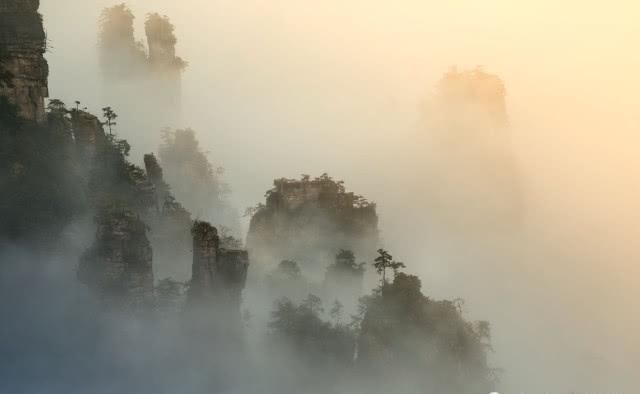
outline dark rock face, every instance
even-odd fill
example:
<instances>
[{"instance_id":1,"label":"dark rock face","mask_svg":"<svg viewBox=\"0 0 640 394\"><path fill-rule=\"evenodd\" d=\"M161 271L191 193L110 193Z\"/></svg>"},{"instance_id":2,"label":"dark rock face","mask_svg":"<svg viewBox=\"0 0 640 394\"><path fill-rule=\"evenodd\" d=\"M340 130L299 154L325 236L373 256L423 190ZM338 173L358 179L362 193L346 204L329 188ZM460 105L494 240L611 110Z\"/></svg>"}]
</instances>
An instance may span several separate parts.
<instances>
[{"instance_id":1,"label":"dark rock face","mask_svg":"<svg viewBox=\"0 0 640 394\"><path fill-rule=\"evenodd\" d=\"M81 260L78 275L79 279L97 293L108 305L130 309L138 309L151 306L153 302L153 292L154 278L152 266L152 250L146 235L147 230L146 226L137 215L128 210L114 208L100 212L96 219L97 230L95 243L85 254Z\"/></svg>"},{"instance_id":2,"label":"dark rock face","mask_svg":"<svg viewBox=\"0 0 640 394\"><path fill-rule=\"evenodd\" d=\"M213 287L214 278L216 274L217 256L219 248L219 240L216 228L205 222L195 222L192 228L193 242L193 256L192 275L190 293L194 296L203 294L212 291Z\"/></svg>"},{"instance_id":3,"label":"dark rock face","mask_svg":"<svg viewBox=\"0 0 640 394\"><path fill-rule=\"evenodd\" d=\"M204 303L212 301L220 305L227 306L234 310L239 311L241 293L245 285L249 263L248 252L240 250L227 250L219 247L219 239L217 229L208 223L196 221L192 228L193 242L193 255L192 276L189 294L191 303Z\"/></svg>"},{"instance_id":4,"label":"dark rock face","mask_svg":"<svg viewBox=\"0 0 640 394\"><path fill-rule=\"evenodd\" d=\"M283 260L295 260L307 271L312 271L312 274L322 274L337 252L341 249L351 250L360 256L366 257L375 250L378 242L378 218L375 204L367 201L362 197L346 191L342 182L333 180L326 174L313 180L305 176L301 180L279 179L274 181L274 188L267 192L266 205L259 205L252 217L247 242L248 248L253 260L258 260L266 266L273 266Z\"/></svg>"},{"instance_id":5,"label":"dark rock face","mask_svg":"<svg viewBox=\"0 0 640 394\"><path fill-rule=\"evenodd\" d=\"M44 57L46 46L46 39L41 16L37 11L39 6L39 0L2 0L0 4L0 98L6 98L9 103L16 106L18 117L23 120L40 123L46 122L44 103L44 98L48 96L48 64Z\"/></svg>"},{"instance_id":6,"label":"dark rock face","mask_svg":"<svg viewBox=\"0 0 640 394\"><path fill-rule=\"evenodd\" d=\"M239 308L241 299L241 292L245 286L249 262L248 252L245 250L234 250L221 248L218 252L218 276L220 285L224 289L222 296L226 298L228 303L235 308Z\"/></svg>"}]
</instances>

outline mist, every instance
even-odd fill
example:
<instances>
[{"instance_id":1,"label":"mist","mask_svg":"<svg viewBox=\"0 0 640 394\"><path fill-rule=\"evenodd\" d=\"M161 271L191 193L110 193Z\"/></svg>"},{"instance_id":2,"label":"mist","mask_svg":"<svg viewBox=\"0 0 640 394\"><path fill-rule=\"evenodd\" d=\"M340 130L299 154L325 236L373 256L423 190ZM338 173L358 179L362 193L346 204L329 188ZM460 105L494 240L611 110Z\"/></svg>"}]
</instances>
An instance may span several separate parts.
<instances>
[{"instance_id":1,"label":"mist","mask_svg":"<svg viewBox=\"0 0 640 394\"><path fill-rule=\"evenodd\" d=\"M640 162L635 151L640 129L636 92L640 90L639 7L621 0L593 6L579 1L519 3L500 1L442 3L409 1L394 4L374 0L365 6L353 1L331 1L316 5L291 1L209 2L195 0L179 2L138 0L127 2L136 16L136 35L142 38L144 16L151 11L168 15L176 27L178 53L190 63L183 76L181 123L167 126L193 128L213 162L226 168L225 178L232 190L230 201L239 211L260 201L274 178L329 173L378 204L383 244L418 272L428 293L434 297L465 298L467 314L492 322L494 350L493 364L504 369L502 378L509 390L569 392L602 390L628 392L634 390L634 367L640 359L640 322L634 311L639 291L637 262L640 254L632 245L639 235ZM429 195L428 131L422 122L424 101L429 99L438 80L453 64L466 69L481 65L504 80L513 151L519 165L523 197L523 220L518 232L489 228L484 231L451 232L434 225L425 202ZM97 23L101 9L114 4L108 1L44 0L41 9L48 30L51 96L69 102L79 99L91 110L130 103L105 102L97 59ZM121 137L147 140L146 150L160 145L160 129L127 128L126 117L117 130ZM135 125L154 124L152 112L143 111ZM133 146L133 158L146 153Z\"/></svg>"}]
</instances>

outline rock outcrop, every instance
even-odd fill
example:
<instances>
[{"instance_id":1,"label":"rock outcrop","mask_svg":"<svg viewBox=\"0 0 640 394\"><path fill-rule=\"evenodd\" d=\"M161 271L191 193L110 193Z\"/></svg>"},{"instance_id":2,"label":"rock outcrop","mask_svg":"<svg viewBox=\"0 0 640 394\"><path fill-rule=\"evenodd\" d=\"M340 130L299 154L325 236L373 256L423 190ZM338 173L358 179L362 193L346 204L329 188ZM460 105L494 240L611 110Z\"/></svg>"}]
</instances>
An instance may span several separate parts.
<instances>
[{"instance_id":1,"label":"rock outcrop","mask_svg":"<svg viewBox=\"0 0 640 394\"><path fill-rule=\"evenodd\" d=\"M223 290L219 297L226 300L225 302L229 304L235 310L239 311L241 300L242 291L245 286L249 264L248 252L245 250L220 248L218 252L218 282Z\"/></svg>"},{"instance_id":2,"label":"rock outcrop","mask_svg":"<svg viewBox=\"0 0 640 394\"><path fill-rule=\"evenodd\" d=\"M103 92L105 101L119 110L120 120L126 120L129 127L150 130L156 130L181 123L181 85L182 75L187 63L176 55L176 37L173 26L167 17L154 13L148 14L145 23L146 39L137 40L135 29L135 15L124 3L103 10L99 23L100 27L98 38L99 62L102 72L104 85ZM147 136L139 136L133 135L131 139L132 144L143 152L155 149L157 142ZM153 117L139 117L141 111L153 112Z\"/></svg>"},{"instance_id":3,"label":"rock outcrop","mask_svg":"<svg viewBox=\"0 0 640 394\"><path fill-rule=\"evenodd\" d=\"M78 152L81 158L91 160L95 157L97 147L104 144L106 141L106 137L100 120L92 114L85 111L74 110L70 112L71 116L71 125L72 131Z\"/></svg>"},{"instance_id":4,"label":"rock outcrop","mask_svg":"<svg viewBox=\"0 0 640 394\"><path fill-rule=\"evenodd\" d=\"M107 305L115 307L135 310L152 306L153 300L154 277L152 263L152 250L146 234L147 228L138 215L129 210L120 208L112 208L104 210L97 215L96 220L97 229L95 243L84 255L81 260L78 273L79 279L95 292Z\"/></svg>"},{"instance_id":5,"label":"rock outcrop","mask_svg":"<svg viewBox=\"0 0 640 394\"><path fill-rule=\"evenodd\" d=\"M444 75L437 85L433 99L427 105L424 115L428 141L421 154L427 156L428 172L422 176L429 190L424 203L430 213L429 221L435 225L452 228L455 233L472 231L486 233L488 229L499 231L516 229L520 226L524 212L524 202L519 164L513 150L506 103L506 88L500 77L477 68L472 70L451 70Z\"/></svg>"},{"instance_id":6,"label":"rock outcrop","mask_svg":"<svg viewBox=\"0 0 640 394\"><path fill-rule=\"evenodd\" d=\"M471 137L470 133L478 133L477 138L491 143L495 143L502 139L503 143L508 141L509 136L507 132L508 120L506 101L506 89L503 81L499 76L486 72L480 68L462 71L452 68L442 77L437 86L436 96L439 114L433 114L434 120L445 123L440 127L445 127L449 138L460 138L467 139Z\"/></svg>"},{"instance_id":7,"label":"rock outcrop","mask_svg":"<svg viewBox=\"0 0 640 394\"><path fill-rule=\"evenodd\" d=\"M138 77L145 72L146 55L143 44L135 40L134 23L135 16L124 3L103 10L100 20L99 46L100 64L105 79L112 81L128 81L133 77Z\"/></svg>"},{"instance_id":8,"label":"rock outcrop","mask_svg":"<svg viewBox=\"0 0 640 394\"><path fill-rule=\"evenodd\" d=\"M213 303L217 306L230 309L238 313L241 300L241 294L246 282L249 263L248 252L241 250L229 250L220 248L218 233L216 228L205 222L196 221L192 227L193 241L193 256L192 275L189 293L190 303L195 304L204 304Z\"/></svg>"},{"instance_id":9,"label":"rock outcrop","mask_svg":"<svg viewBox=\"0 0 640 394\"><path fill-rule=\"evenodd\" d=\"M39 0L2 0L0 4L0 98L4 98L12 105L16 107L18 118L24 121L42 123L46 122L44 100L48 95L48 64L44 57L46 49L46 36L43 26L41 16L38 12Z\"/></svg>"},{"instance_id":10,"label":"rock outcrop","mask_svg":"<svg viewBox=\"0 0 640 394\"><path fill-rule=\"evenodd\" d=\"M156 80L160 91L166 92L164 105L168 108L179 106L181 94L181 76L182 72L186 66L186 62L181 58L176 55L176 47L177 39L174 33L175 28L171 23L168 17L153 13L148 15L145 25L145 31L147 39L148 51L148 66Z\"/></svg>"},{"instance_id":11,"label":"rock outcrop","mask_svg":"<svg viewBox=\"0 0 640 394\"><path fill-rule=\"evenodd\" d=\"M179 79L182 71L186 66L186 62L176 55L175 47L177 42L174 32L175 28L171 23L168 17L155 13L148 14L145 24L145 30L148 49L148 54L142 42L136 41L134 27L135 16L125 4L120 4L103 10L100 22L99 44L101 65L105 78L119 81L123 79L151 77L150 73L162 72L165 76Z\"/></svg>"},{"instance_id":12,"label":"rock outcrop","mask_svg":"<svg viewBox=\"0 0 640 394\"><path fill-rule=\"evenodd\" d=\"M336 181L325 174L313 180L306 176L299 180L289 179L278 179L274 181L274 188L268 191L265 205L259 205L252 214L247 243L252 259L260 262L268 267L272 267L282 260L293 260L298 262L305 271L317 276L323 274L337 252L342 249L354 251L358 255L365 258L375 251L378 241L378 218L375 204L369 202L361 196L346 191L342 182Z\"/></svg>"}]
</instances>

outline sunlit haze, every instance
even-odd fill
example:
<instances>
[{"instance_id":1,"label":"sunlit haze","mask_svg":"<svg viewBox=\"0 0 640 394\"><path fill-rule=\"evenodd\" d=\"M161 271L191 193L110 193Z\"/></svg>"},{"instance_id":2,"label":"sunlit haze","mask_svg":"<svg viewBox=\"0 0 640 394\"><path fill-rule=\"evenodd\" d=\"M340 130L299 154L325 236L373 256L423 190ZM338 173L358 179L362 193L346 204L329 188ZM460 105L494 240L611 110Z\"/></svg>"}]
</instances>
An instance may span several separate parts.
<instances>
[{"instance_id":1,"label":"sunlit haze","mask_svg":"<svg viewBox=\"0 0 640 394\"><path fill-rule=\"evenodd\" d=\"M377 203L382 244L420 276L425 294L438 298L465 298L465 316L491 321L493 351L489 356L508 392L631 392L637 389L637 366L640 362L640 318L636 310L640 291L640 252L635 243L640 239L640 100L640 3L628 0L595 1L421 0L375 1L225 0L131 0L127 4L135 16L136 39L143 40L145 15L154 11L169 16L176 29L177 53L189 63L182 78L182 104L169 127L194 129L213 164L224 168L233 206L239 211L263 201L275 178L327 174L344 181L348 188ZM429 110L440 78L453 67L462 70L480 69L500 77L505 86L509 136L522 194L522 217L519 226L446 226L442 217L471 217L486 203L484 190L460 182L445 191L468 195L469 204L444 216L429 203L438 184L431 179L456 172L456 164L435 165ZM73 103L76 99L96 113L108 104L120 113L118 135L144 144L132 144L131 161L142 166L142 154L158 150L161 129L143 129L154 116L144 105L137 114L133 98L107 99L98 61L97 37L100 12L115 2L102 0L42 0L40 9L47 31L50 97ZM246 235L250 220L242 218L242 238Z\"/></svg>"}]
</instances>

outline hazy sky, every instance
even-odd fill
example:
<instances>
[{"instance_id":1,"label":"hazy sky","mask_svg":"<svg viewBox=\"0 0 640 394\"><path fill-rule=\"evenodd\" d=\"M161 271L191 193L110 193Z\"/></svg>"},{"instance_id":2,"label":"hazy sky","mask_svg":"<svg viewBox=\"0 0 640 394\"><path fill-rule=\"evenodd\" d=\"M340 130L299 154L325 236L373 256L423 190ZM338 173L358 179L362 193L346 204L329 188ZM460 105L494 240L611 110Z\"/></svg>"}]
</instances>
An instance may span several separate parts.
<instances>
[{"instance_id":1,"label":"hazy sky","mask_svg":"<svg viewBox=\"0 0 640 394\"><path fill-rule=\"evenodd\" d=\"M137 17L138 37L143 38L142 23L147 12L156 11L170 15L177 27L179 53L191 63L184 77L185 124L197 128L216 158L241 180L252 174L251 185L234 185L240 195L264 189L276 174L287 175L326 170L351 179L345 168L366 170L370 164L361 160L364 151L402 142L415 132L418 104L439 76L451 65L470 67L481 65L502 77L507 84L509 109L513 123L536 131L521 137L525 145L535 144L554 156L565 155L566 143L579 153L614 156L631 154L631 144L626 142L640 126L634 94L640 86L640 54L636 49L640 43L639 8L626 1L613 1L600 6L588 5L601 2L561 1L512 2L508 1L458 1L452 2L406 1L393 2L325 1L321 3L295 1L128 1ZM51 44L51 94L71 101L79 96L91 108L101 108L95 51L96 22L101 8L114 2L106 1L44 0L42 7ZM263 158L260 168L248 169L244 157ZM238 195L244 203L254 202L259 196ZM298 159L296 168L291 168L289 159ZM68 81L82 79L81 88ZM623 157L606 157L615 162ZM353 178L348 183L366 182Z\"/></svg>"},{"instance_id":2,"label":"hazy sky","mask_svg":"<svg viewBox=\"0 0 640 394\"><path fill-rule=\"evenodd\" d=\"M382 230L387 246L423 276L427 292L440 297L466 297L472 316L492 320L500 365L522 380L552 382L542 387L564 389L596 370L603 375L589 378L608 382L630 377L612 359L622 364L640 361L637 309L639 253L633 243L639 239L640 161L637 151L640 127L637 93L640 89L640 7L634 1L495 1L324 1L274 0L270 1L138 0L127 2L137 16L137 36L142 39L144 14L155 11L169 15L177 27L178 53L191 63L184 75L184 126L194 127L216 163L224 166L239 209L259 202L275 177L327 172L346 181L347 187L379 203ZM491 264L492 256L473 256L459 264L485 264L497 283L468 286L447 259L460 260L461 256L434 255L428 240L423 230L429 214L420 212L423 186L414 169L429 161L421 153L420 106L442 73L450 66L471 67L479 65L504 79L515 150L522 164L527 204L527 224L523 235L502 240L516 250L522 261L513 269ZM94 110L111 103L102 103L96 56L96 24L100 10L113 1L42 0L42 9L50 42L51 94L70 103L77 98ZM120 134L132 133L121 120ZM148 129L149 139L157 139L159 133ZM532 363L516 365L520 357Z\"/></svg>"}]
</instances>

